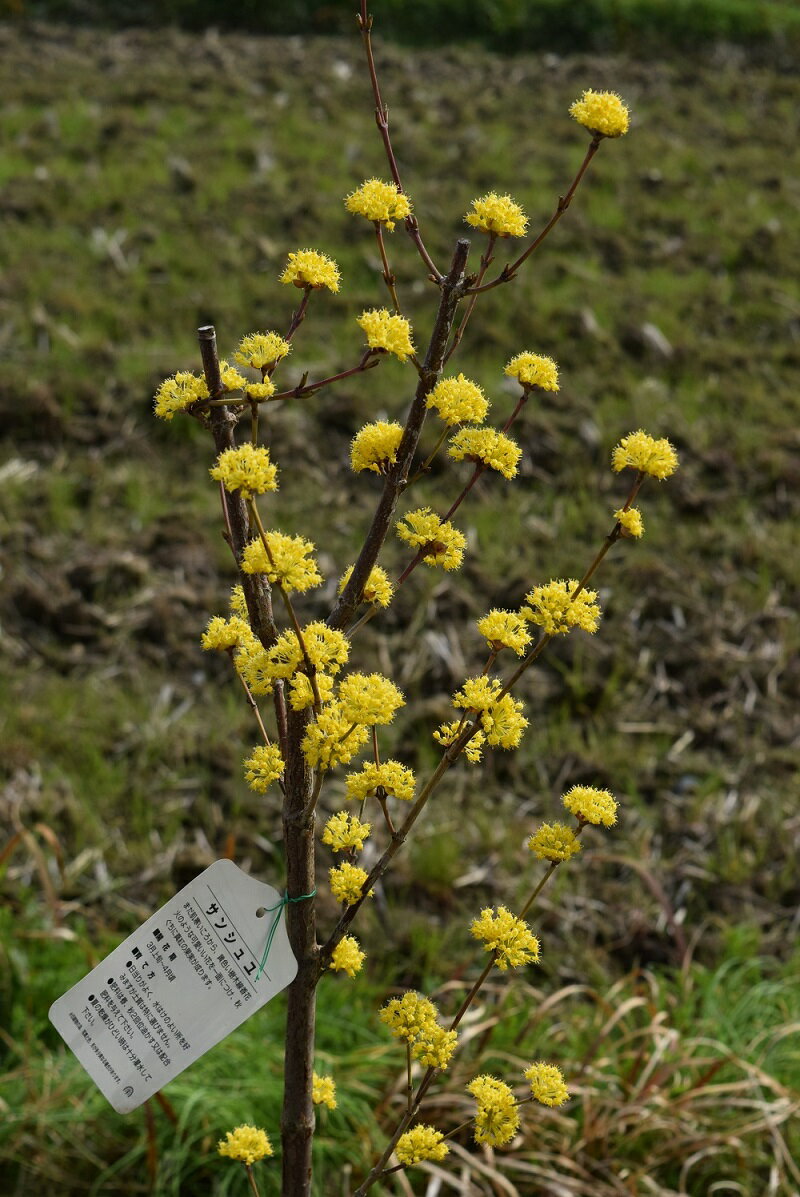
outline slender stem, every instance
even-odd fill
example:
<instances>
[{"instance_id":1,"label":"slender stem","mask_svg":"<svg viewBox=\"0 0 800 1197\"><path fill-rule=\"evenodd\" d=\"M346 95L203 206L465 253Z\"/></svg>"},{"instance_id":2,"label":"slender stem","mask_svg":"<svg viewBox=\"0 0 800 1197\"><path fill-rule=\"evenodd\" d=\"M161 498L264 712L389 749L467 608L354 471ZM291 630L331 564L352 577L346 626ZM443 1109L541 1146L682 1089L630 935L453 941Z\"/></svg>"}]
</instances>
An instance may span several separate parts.
<instances>
[{"instance_id":1,"label":"slender stem","mask_svg":"<svg viewBox=\"0 0 800 1197\"><path fill-rule=\"evenodd\" d=\"M287 399L304 397L312 395L323 387L342 380L380 365L381 357L376 355L377 351L367 350L362 357L357 366L309 383L304 380L295 387L289 390L273 394L266 402L271 403Z\"/></svg>"},{"instance_id":2,"label":"slender stem","mask_svg":"<svg viewBox=\"0 0 800 1197\"><path fill-rule=\"evenodd\" d=\"M250 1188L255 1197L260 1197L260 1193L256 1183L251 1165L245 1164L244 1166L246 1171Z\"/></svg>"},{"instance_id":3,"label":"slender stem","mask_svg":"<svg viewBox=\"0 0 800 1197\"><path fill-rule=\"evenodd\" d=\"M409 1041L406 1041L406 1063L407 1085L407 1112L410 1116L413 1106L413 1093L412 1068L411 1045Z\"/></svg>"},{"instance_id":4,"label":"slender stem","mask_svg":"<svg viewBox=\"0 0 800 1197\"><path fill-rule=\"evenodd\" d=\"M314 698L314 711L319 711L321 704L319 692L316 680L316 670L310 659L301 628L295 611L287 592L281 583L276 580L273 584L282 597L286 610L299 644ZM275 568L275 561L260 517L255 499L253 497L249 502L251 512L269 563Z\"/></svg>"},{"instance_id":5,"label":"slender stem","mask_svg":"<svg viewBox=\"0 0 800 1197\"><path fill-rule=\"evenodd\" d=\"M249 688L245 679L235 666L234 655L234 650L230 647L227 651L233 665L236 674L244 691L246 700L252 711L257 722L265 744L269 745L271 742L262 719L258 706L252 693ZM285 792L284 786L282 780L279 780L280 788Z\"/></svg>"},{"instance_id":6,"label":"slender stem","mask_svg":"<svg viewBox=\"0 0 800 1197\"><path fill-rule=\"evenodd\" d=\"M445 359L445 364L457 349L463 337L477 300L478 292L471 289L470 298ZM493 259L493 253L497 237L496 233L491 232L488 236L487 246L480 260L480 268L473 287L479 288Z\"/></svg>"},{"instance_id":7,"label":"slender stem","mask_svg":"<svg viewBox=\"0 0 800 1197\"><path fill-rule=\"evenodd\" d=\"M329 627L341 630L350 623L359 603L369 576L387 536L400 494L405 489L411 464L415 455L426 414L426 399L440 377L447 343L463 287L463 275L469 250L469 241L462 239L457 242L448 276L442 281L439 305L421 375L407 417L403 434L397 452L397 460L387 473L382 494L379 500L363 545L348 582L338 599L327 621Z\"/></svg>"},{"instance_id":8,"label":"slender stem","mask_svg":"<svg viewBox=\"0 0 800 1197\"><path fill-rule=\"evenodd\" d=\"M472 288L469 293L477 295L513 279L519 269L544 240L568 209L577 188L602 139L602 135L595 134L590 143L585 156L566 194L559 197L557 206L551 218L537 236L514 262L505 266L498 277L492 281Z\"/></svg>"},{"instance_id":9,"label":"slender stem","mask_svg":"<svg viewBox=\"0 0 800 1197\"><path fill-rule=\"evenodd\" d=\"M452 430L450 425L445 425L432 451L416 472L408 482L409 486L415 483L429 468L444 442Z\"/></svg>"},{"instance_id":10,"label":"slender stem","mask_svg":"<svg viewBox=\"0 0 800 1197\"><path fill-rule=\"evenodd\" d=\"M394 275L389 266L384 242L382 226L380 221L374 221L377 242L383 266L383 278L391 297L394 309L397 314L400 314L400 307L395 286L396 280Z\"/></svg>"},{"instance_id":11,"label":"slender stem","mask_svg":"<svg viewBox=\"0 0 800 1197\"><path fill-rule=\"evenodd\" d=\"M284 339L290 343L294 335L305 317L311 293L313 288L307 285L304 289L303 297L299 306L292 316L289 328Z\"/></svg>"},{"instance_id":12,"label":"slender stem","mask_svg":"<svg viewBox=\"0 0 800 1197\"><path fill-rule=\"evenodd\" d=\"M389 130L388 110L382 100L375 65L371 41L372 15L368 13L367 0L360 0L360 9L358 20L368 66L375 104L375 120L384 145L390 171L395 184L400 192L404 191L392 145ZM434 281L440 283L443 277L432 260L423 242L416 217L412 215L405 219L405 227Z\"/></svg>"}]
</instances>

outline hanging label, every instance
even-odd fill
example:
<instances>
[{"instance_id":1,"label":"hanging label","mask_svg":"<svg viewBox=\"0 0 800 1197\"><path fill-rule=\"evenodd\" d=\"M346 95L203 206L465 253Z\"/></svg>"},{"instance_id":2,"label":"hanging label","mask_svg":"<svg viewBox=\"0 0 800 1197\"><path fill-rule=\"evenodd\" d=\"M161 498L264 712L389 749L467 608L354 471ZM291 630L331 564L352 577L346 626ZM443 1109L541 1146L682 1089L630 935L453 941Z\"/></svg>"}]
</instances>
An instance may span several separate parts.
<instances>
[{"instance_id":1,"label":"hanging label","mask_svg":"<svg viewBox=\"0 0 800 1197\"><path fill-rule=\"evenodd\" d=\"M121 1114L134 1110L268 1002L293 981L298 968L288 940L281 896L274 888L246 875L230 860L218 860L186 886L84 978L51 1005L49 1019L112 1106ZM268 941L270 950L261 968Z\"/></svg>"}]
</instances>

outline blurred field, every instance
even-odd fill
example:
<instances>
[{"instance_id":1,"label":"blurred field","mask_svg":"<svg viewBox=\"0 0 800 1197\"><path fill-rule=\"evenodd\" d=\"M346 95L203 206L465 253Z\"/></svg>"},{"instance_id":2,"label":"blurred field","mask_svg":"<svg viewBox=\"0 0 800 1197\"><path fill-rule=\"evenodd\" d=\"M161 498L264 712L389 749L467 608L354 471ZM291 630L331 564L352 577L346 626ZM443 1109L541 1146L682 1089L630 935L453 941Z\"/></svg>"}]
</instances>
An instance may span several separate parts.
<instances>
[{"instance_id":1,"label":"blurred field","mask_svg":"<svg viewBox=\"0 0 800 1197\"><path fill-rule=\"evenodd\" d=\"M491 605L516 605L534 582L583 570L622 494L607 457L620 435L639 426L672 439L682 455L681 473L644 493L645 540L617 546L599 578L604 619L599 636L557 644L523 691L533 727L519 754L495 754L482 772L457 769L360 930L371 960L363 987L332 981L320 990L321 1049L339 1082L341 1109L321 1124L319 1193L341 1193L362 1168L399 1098L397 1064L373 1011L395 984L434 989L476 967L465 927L482 904L523 898L526 837L572 783L609 785L625 813L550 890L538 916L544 965L508 994L489 991L465 1061L439 1101L442 1124L461 1121L463 1082L544 1054L561 1064L577 1095L570 1108L534 1118L514 1150L485 1162L464 1138L452 1175L463 1169L462 1193L621 1194L797 1194L800 993L797 986L798 700L800 254L797 235L797 75L722 49L707 62L520 55L511 61L471 49L378 49L399 162L436 261L444 263L474 194L509 189L540 227L581 160L586 140L566 111L585 86L619 89L636 114L630 136L603 147L569 214L514 285L491 292L478 309L458 366L485 386L499 421L511 410L501 366L521 348L549 352L561 363L562 392L525 411L521 479L483 481L459 517L471 548L458 575L420 571L362 637L360 667L393 670L409 699L393 732L395 754L422 769L434 759L429 729L447 715L449 694L482 658L473 621ZM386 174L357 43L38 28L24 33L1 27L0 314L2 433L2 822L12 833L2 858L0 1153L14 1194L245 1192L241 1178L212 1157L215 1139L236 1120L258 1120L278 1134L281 999L167 1089L170 1110L120 1119L93 1090L46 1022L48 1004L198 869L222 853L277 884L282 874L277 807L246 790L239 769L252 729L228 671L198 649L207 616L223 609L232 579L208 469L211 447L188 421L158 426L149 413L156 384L175 369L198 367L193 330L212 320L224 353L248 330L287 325L292 302L276 281L288 250L312 244L337 258L346 280L340 298L315 301L288 371L290 380L355 364L361 339L351 317L382 300L373 243L340 202L365 176ZM347 469L349 439L362 421L405 411L410 373L387 362L362 380L276 414L272 442L283 476L275 522L315 539L328 583L302 607L307 619L325 612L377 490ZM422 340L435 300L401 231L389 242L402 300ZM414 503L448 504L461 484L452 469L435 471ZM389 545L392 570L407 557Z\"/></svg>"}]
</instances>

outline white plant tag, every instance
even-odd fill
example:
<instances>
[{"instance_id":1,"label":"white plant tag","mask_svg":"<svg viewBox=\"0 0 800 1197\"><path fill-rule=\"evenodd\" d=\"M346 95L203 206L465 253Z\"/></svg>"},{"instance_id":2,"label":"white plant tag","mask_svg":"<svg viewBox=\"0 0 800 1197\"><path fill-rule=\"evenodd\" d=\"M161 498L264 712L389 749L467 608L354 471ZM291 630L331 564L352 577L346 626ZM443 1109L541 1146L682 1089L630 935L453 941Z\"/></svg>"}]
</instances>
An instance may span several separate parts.
<instances>
[{"instance_id":1,"label":"white plant tag","mask_svg":"<svg viewBox=\"0 0 800 1197\"><path fill-rule=\"evenodd\" d=\"M147 920L88 975L53 1003L49 1012L50 1020L114 1109L125 1114L141 1105L291 983L298 970L288 939L281 894L272 887L246 875L231 860L217 860ZM274 925L264 969L258 972Z\"/></svg>"}]
</instances>

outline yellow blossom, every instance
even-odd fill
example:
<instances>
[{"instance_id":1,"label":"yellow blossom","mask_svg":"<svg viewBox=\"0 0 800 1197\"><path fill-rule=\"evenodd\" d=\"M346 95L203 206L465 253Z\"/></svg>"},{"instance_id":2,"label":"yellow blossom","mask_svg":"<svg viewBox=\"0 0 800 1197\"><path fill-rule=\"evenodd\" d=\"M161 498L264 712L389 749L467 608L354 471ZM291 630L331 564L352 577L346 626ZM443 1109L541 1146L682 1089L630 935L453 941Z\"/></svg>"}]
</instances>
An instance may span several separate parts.
<instances>
[{"instance_id":1,"label":"yellow blossom","mask_svg":"<svg viewBox=\"0 0 800 1197\"><path fill-rule=\"evenodd\" d=\"M627 467L633 468L662 480L673 474L678 466L678 455L671 443L665 438L655 439L640 429L623 437L612 453L612 466L616 473Z\"/></svg>"},{"instance_id":2,"label":"yellow blossom","mask_svg":"<svg viewBox=\"0 0 800 1197\"><path fill-rule=\"evenodd\" d=\"M274 383L268 377L262 381L257 383L248 383L245 388L247 397L258 401L263 401L269 399L275 392L276 388Z\"/></svg>"},{"instance_id":3,"label":"yellow blossom","mask_svg":"<svg viewBox=\"0 0 800 1197\"><path fill-rule=\"evenodd\" d=\"M495 962L501 971L506 971L510 967L516 968L539 961L540 949L539 941L525 921L514 915L502 904L496 911L491 907L484 908L479 918L474 920L471 925L471 933L474 938L483 941L486 950L495 954Z\"/></svg>"},{"instance_id":4,"label":"yellow blossom","mask_svg":"<svg viewBox=\"0 0 800 1197\"><path fill-rule=\"evenodd\" d=\"M563 1075L557 1066L540 1061L531 1065L524 1073L525 1078L530 1082L532 1095L538 1102L551 1107L558 1107L565 1103L570 1096L565 1083Z\"/></svg>"},{"instance_id":5,"label":"yellow blossom","mask_svg":"<svg viewBox=\"0 0 800 1197\"><path fill-rule=\"evenodd\" d=\"M429 999L414 991L409 991L400 998L391 999L381 1010L379 1016L381 1021L390 1028L393 1036L410 1044L437 1026L437 1008Z\"/></svg>"},{"instance_id":6,"label":"yellow blossom","mask_svg":"<svg viewBox=\"0 0 800 1197\"><path fill-rule=\"evenodd\" d=\"M242 338L234 353L234 360L240 365L262 370L266 369L285 357L291 350L291 344L274 331L262 333L253 333Z\"/></svg>"},{"instance_id":7,"label":"yellow blossom","mask_svg":"<svg viewBox=\"0 0 800 1197\"><path fill-rule=\"evenodd\" d=\"M528 720L522 715L523 707L521 702L506 694L481 713L481 721L488 745L508 749L518 748L524 730L528 725Z\"/></svg>"},{"instance_id":8,"label":"yellow blossom","mask_svg":"<svg viewBox=\"0 0 800 1197\"><path fill-rule=\"evenodd\" d=\"M266 531L265 539L270 551L269 558L260 536L248 543L244 549L241 565L243 572L250 574L264 574L272 584L279 582L287 592L295 591L304 592L321 584L323 580L316 563L311 557L315 550L313 543L300 536L291 536L274 530Z\"/></svg>"},{"instance_id":9,"label":"yellow blossom","mask_svg":"<svg viewBox=\"0 0 800 1197\"><path fill-rule=\"evenodd\" d=\"M237 616L233 616L227 620L220 617L215 617L210 620L201 640L201 645L204 650L225 650L236 647L244 640L250 638L252 634L248 623Z\"/></svg>"},{"instance_id":10,"label":"yellow blossom","mask_svg":"<svg viewBox=\"0 0 800 1197\"><path fill-rule=\"evenodd\" d=\"M519 657L524 655L531 638L524 621L518 614L496 609L492 609L477 622L477 629L486 640L489 648L494 652L498 652L505 647L512 649Z\"/></svg>"},{"instance_id":11,"label":"yellow blossom","mask_svg":"<svg viewBox=\"0 0 800 1197\"><path fill-rule=\"evenodd\" d=\"M312 1100L314 1104L323 1104L331 1110L337 1108L336 1091L335 1082L331 1076L320 1076L314 1070L312 1080Z\"/></svg>"},{"instance_id":12,"label":"yellow blossom","mask_svg":"<svg viewBox=\"0 0 800 1197\"><path fill-rule=\"evenodd\" d=\"M351 723L363 724L369 726L388 724L392 721L397 710L406 704L402 694L390 680L377 673L367 675L360 673L352 673L343 679L339 688L338 700L343 717Z\"/></svg>"},{"instance_id":13,"label":"yellow blossom","mask_svg":"<svg viewBox=\"0 0 800 1197\"><path fill-rule=\"evenodd\" d=\"M559 391L558 374L558 369L554 360L547 356L526 351L516 355L507 364L504 369L504 373L508 376L517 378L520 383L524 388L537 387L544 390L553 391Z\"/></svg>"},{"instance_id":14,"label":"yellow blossom","mask_svg":"<svg viewBox=\"0 0 800 1197\"><path fill-rule=\"evenodd\" d=\"M232 368L227 361L223 360L219 362L221 382L224 388L229 391L236 390L243 390L247 385L247 381L233 366Z\"/></svg>"},{"instance_id":15,"label":"yellow blossom","mask_svg":"<svg viewBox=\"0 0 800 1197\"><path fill-rule=\"evenodd\" d=\"M440 744L446 748L451 746L463 730L463 725L458 721L444 722L433 733L433 738ZM463 751L468 763L475 764L481 761L483 748L486 741L486 737L484 731L477 731L471 737Z\"/></svg>"},{"instance_id":16,"label":"yellow blossom","mask_svg":"<svg viewBox=\"0 0 800 1197\"><path fill-rule=\"evenodd\" d=\"M528 848L540 859L556 862L566 861L581 850L581 843L574 831L568 826L558 823L552 825L545 823L528 839Z\"/></svg>"},{"instance_id":17,"label":"yellow blossom","mask_svg":"<svg viewBox=\"0 0 800 1197\"><path fill-rule=\"evenodd\" d=\"M534 588L526 597L527 606L521 608L520 613L523 617L543 629L544 633L551 636L568 633L572 627L578 627L589 633L596 632L600 618L600 612L595 591L584 588L573 598L578 585L577 579L554 580Z\"/></svg>"},{"instance_id":18,"label":"yellow blossom","mask_svg":"<svg viewBox=\"0 0 800 1197\"><path fill-rule=\"evenodd\" d=\"M280 277L280 282L302 288L319 289L325 287L335 293L339 291L340 273L337 263L325 254L309 249L289 253L286 267Z\"/></svg>"},{"instance_id":19,"label":"yellow blossom","mask_svg":"<svg viewBox=\"0 0 800 1197\"><path fill-rule=\"evenodd\" d=\"M361 969L366 955L360 948L356 939L351 936L343 936L332 952L330 968L335 971L345 971L352 979Z\"/></svg>"},{"instance_id":20,"label":"yellow blossom","mask_svg":"<svg viewBox=\"0 0 800 1197\"><path fill-rule=\"evenodd\" d=\"M447 1030L436 1023L423 1029L413 1043L411 1051L412 1057L417 1060L425 1067L436 1068L446 1070L457 1045L458 1033L454 1030Z\"/></svg>"},{"instance_id":21,"label":"yellow blossom","mask_svg":"<svg viewBox=\"0 0 800 1197\"><path fill-rule=\"evenodd\" d=\"M329 873L331 892L336 900L349 906L354 904L361 898L363 886L368 876L365 870L348 862L344 862L337 868L330 868ZM371 890L367 896L374 896Z\"/></svg>"},{"instance_id":22,"label":"yellow blossom","mask_svg":"<svg viewBox=\"0 0 800 1197\"><path fill-rule=\"evenodd\" d=\"M444 1140L443 1133L428 1125L419 1124L400 1136L395 1148L396 1157L401 1164L407 1167L423 1161L442 1161L449 1152L449 1146Z\"/></svg>"},{"instance_id":23,"label":"yellow blossom","mask_svg":"<svg viewBox=\"0 0 800 1197\"><path fill-rule=\"evenodd\" d=\"M269 449L262 447L257 447L248 442L238 447L225 450L219 455L216 466L209 471L212 478L222 482L226 490L231 493L239 491L243 499L250 499L253 495L278 490L277 468L270 460Z\"/></svg>"},{"instance_id":24,"label":"yellow blossom","mask_svg":"<svg viewBox=\"0 0 800 1197\"><path fill-rule=\"evenodd\" d=\"M369 762L363 764L361 772L348 774L345 780L347 794L349 798L361 801L381 788L386 794L405 801L412 801L414 796L415 776L412 770L393 760L387 760L379 765Z\"/></svg>"},{"instance_id":25,"label":"yellow blossom","mask_svg":"<svg viewBox=\"0 0 800 1197\"><path fill-rule=\"evenodd\" d=\"M397 462L397 452L403 433L403 428L399 423L378 421L363 426L356 435L351 444L351 466L354 473L368 470L385 475L391 465Z\"/></svg>"},{"instance_id":26,"label":"yellow blossom","mask_svg":"<svg viewBox=\"0 0 800 1197\"><path fill-rule=\"evenodd\" d=\"M519 1126L518 1106L513 1093L508 1085L495 1078L484 1074L475 1078L467 1087L467 1091L475 1098L477 1105L475 1120L475 1142L492 1146L501 1146L512 1140Z\"/></svg>"},{"instance_id":27,"label":"yellow blossom","mask_svg":"<svg viewBox=\"0 0 800 1197\"><path fill-rule=\"evenodd\" d=\"M633 537L638 538L642 536L644 531L643 519L640 510L634 507L626 509L619 509L614 512L614 518L620 523L623 537Z\"/></svg>"},{"instance_id":28,"label":"yellow blossom","mask_svg":"<svg viewBox=\"0 0 800 1197\"><path fill-rule=\"evenodd\" d=\"M616 823L618 803L609 791L589 786L575 785L563 796L562 802L566 810L573 814L582 823L588 823L610 827Z\"/></svg>"},{"instance_id":29,"label":"yellow blossom","mask_svg":"<svg viewBox=\"0 0 800 1197\"><path fill-rule=\"evenodd\" d=\"M328 702L318 714L315 722L309 724L300 745L309 766L323 770L327 770L341 763L348 763L364 745L369 735L368 729L362 725L354 725L343 716L336 702Z\"/></svg>"},{"instance_id":30,"label":"yellow blossom","mask_svg":"<svg viewBox=\"0 0 800 1197\"><path fill-rule=\"evenodd\" d=\"M284 764L279 748L274 744L257 746L244 762L245 770L245 777L251 789L259 793L264 793L273 781L277 780L284 772Z\"/></svg>"},{"instance_id":31,"label":"yellow blossom","mask_svg":"<svg viewBox=\"0 0 800 1197\"><path fill-rule=\"evenodd\" d=\"M231 613L245 620L249 620L249 613L243 588L241 584L235 584L232 588L229 602Z\"/></svg>"},{"instance_id":32,"label":"yellow blossom","mask_svg":"<svg viewBox=\"0 0 800 1197\"><path fill-rule=\"evenodd\" d=\"M610 92L596 92L587 88L580 99L574 101L569 110L571 116L579 123L591 131L598 133L605 137L614 138L624 135L629 129L629 110L618 94Z\"/></svg>"},{"instance_id":33,"label":"yellow blossom","mask_svg":"<svg viewBox=\"0 0 800 1197\"><path fill-rule=\"evenodd\" d=\"M356 322L366 334L369 349L392 353L402 362L414 353L414 348L410 323L406 318L383 309L371 309L363 312Z\"/></svg>"},{"instance_id":34,"label":"yellow blossom","mask_svg":"<svg viewBox=\"0 0 800 1197\"><path fill-rule=\"evenodd\" d=\"M393 594L393 586L385 570L379 566L374 566L370 572L361 597L361 601L372 603L377 606L385 608L390 604ZM339 582L338 589L339 595L343 592L352 575L354 566L350 565L346 570Z\"/></svg>"},{"instance_id":35,"label":"yellow blossom","mask_svg":"<svg viewBox=\"0 0 800 1197\"><path fill-rule=\"evenodd\" d=\"M315 698L310 680L306 674L298 671L291 679L289 685L289 702L293 709L297 711L303 710L314 704ZM317 671L315 675L315 679L317 690L321 703L328 703L332 697L335 683L333 677L325 673Z\"/></svg>"},{"instance_id":36,"label":"yellow blossom","mask_svg":"<svg viewBox=\"0 0 800 1197\"><path fill-rule=\"evenodd\" d=\"M440 565L447 570L457 569L462 563L466 540L463 534L448 521L443 521L427 506L408 513L403 517L405 522L399 520L396 525L398 534L402 540L421 550L423 559L427 565Z\"/></svg>"},{"instance_id":37,"label":"yellow blossom","mask_svg":"<svg viewBox=\"0 0 800 1197\"><path fill-rule=\"evenodd\" d=\"M489 405L480 386L459 373L457 377L441 378L428 396L426 402L427 408L435 408L440 418L449 426L464 423L481 424L485 418Z\"/></svg>"},{"instance_id":38,"label":"yellow blossom","mask_svg":"<svg viewBox=\"0 0 800 1197\"><path fill-rule=\"evenodd\" d=\"M483 196L472 201L472 209L465 215L465 222L480 231L493 234L503 238L524 236L527 228L527 218L522 208L508 194L500 195L492 191Z\"/></svg>"},{"instance_id":39,"label":"yellow blossom","mask_svg":"<svg viewBox=\"0 0 800 1197\"><path fill-rule=\"evenodd\" d=\"M305 667L301 645L293 629L286 629L278 637L274 645L267 651L257 646L253 653L244 654L236 660L237 667L255 694L270 692L274 680L291 678L301 666ZM320 621L315 621L302 628L303 641L309 660L316 671L336 674L347 660L349 653L349 643L343 633L329 628Z\"/></svg>"},{"instance_id":40,"label":"yellow blossom","mask_svg":"<svg viewBox=\"0 0 800 1197\"><path fill-rule=\"evenodd\" d=\"M352 849L362 851L364 841L370 834L371 824L362 822L356 817L343 810L330 816L326 823L322 836L322 842L330 846L335 853Z\"/></svg>"},{"instance_id":41,"label":"yellow blossom","mask_svg":"<svg viewBox=\"0 0 800 1197\"><path fill-rule=\"evenodd\" d=\"M499 679L491 679L483 675L478 677L466 679L461 689L456 692L453 697L453 704L456 708L470 710L482 711L488 709L495 702L502 687Z\"/></svg>"},{"instance_id":42,"label":"yellow blossom","mask_svg":"<svg viewBox=\"0 0 800 1197\"><path fill-rule=\"evenodd\" d=\"M227 1132L225 1140L221 1140L218 1145L218 1154L239 1161L249 1166L258 1161L273 1154L273 1150L268 1137L264 1131L253 1126L244 1124L237 1127L232 1131Z\"/></svg>"},{"instance_id":43,"label":"yellow blossom","mask_svg":"<svg viewBox=\"0 0 800 1197\"><path fill-rule=\"evenodd\" d=\"M411 204L407 196L393 183L387 183L375 178L366 181L345 199L345 206L349 212L362 216L369 220L383 224L388 230L393 230L397 220L403 220L411 214Z\"/></svg>"},{"instance_id":44,"label":"yellow blossom","mask_svg":"<svg viewBox=\"0 0 800 1197\"><path fill-rule=\"evenodd\" d=\"M516 476L518 464L522 451L517 443L505 434L488 428L461 429L451 438L448 450L448 455L456 461L465 460L483 464L503 474L508 480Z\"/></svg>"},{"instance_id":45,"label":"yellow blossom","mask_svg":"<svg viewBox=\"0 0 800 1197\"><path fill-rule=\"evenodd\" d=\"M209 398L208 387L203 377L189 372L179 372L161 382L154 398L154 410L156 416L170 422L176 413L183 410L196 401Z\"/></svg>"}]
</instances>

